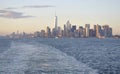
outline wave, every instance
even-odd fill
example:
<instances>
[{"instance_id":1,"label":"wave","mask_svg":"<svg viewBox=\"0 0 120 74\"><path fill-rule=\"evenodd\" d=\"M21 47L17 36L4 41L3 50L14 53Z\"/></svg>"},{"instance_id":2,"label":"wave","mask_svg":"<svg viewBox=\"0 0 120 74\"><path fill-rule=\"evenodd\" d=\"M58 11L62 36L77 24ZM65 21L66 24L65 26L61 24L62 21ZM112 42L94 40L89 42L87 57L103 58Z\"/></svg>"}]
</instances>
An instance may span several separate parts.
<instances>
[{"instance_id":1,"label":"wave","mask_svg":"<svg viewBox=\"0 0 120 74\"><path fill-rule=\"evenodd\" d=\"M89 67L83 63L81 63L71 56L69 56L66 54L55 48L51 46L41 44L36 42L37 43L33 42L29 43L25 42L12 42L10 49L8 49L8 50L1 54L0 55L0 74L97 74L97 70L95 70Z\"/></svg>"}]
</instances>

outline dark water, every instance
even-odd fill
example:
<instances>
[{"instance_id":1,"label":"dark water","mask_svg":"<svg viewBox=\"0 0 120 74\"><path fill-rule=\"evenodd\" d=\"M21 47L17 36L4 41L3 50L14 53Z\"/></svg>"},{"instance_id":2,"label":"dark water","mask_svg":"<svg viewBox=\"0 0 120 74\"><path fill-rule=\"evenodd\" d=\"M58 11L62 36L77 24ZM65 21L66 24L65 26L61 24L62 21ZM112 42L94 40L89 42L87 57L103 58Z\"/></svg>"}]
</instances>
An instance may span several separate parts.
<instances>
[{"instance_id":1,"label":"dark water","mask_svg":"<svg viewBox=\"0 0 120 74\"><path fill-rule=\"evenodd\" d=\"M114 39L110 38L106 39L88 38L86 38L74 39L75 38L69 39L66 38L62 39L41 39L37 38L39 39L18 39L14 40L8 39L0 39L0 74L120 74L120 39Z\"/></svg>"}]
</instances>

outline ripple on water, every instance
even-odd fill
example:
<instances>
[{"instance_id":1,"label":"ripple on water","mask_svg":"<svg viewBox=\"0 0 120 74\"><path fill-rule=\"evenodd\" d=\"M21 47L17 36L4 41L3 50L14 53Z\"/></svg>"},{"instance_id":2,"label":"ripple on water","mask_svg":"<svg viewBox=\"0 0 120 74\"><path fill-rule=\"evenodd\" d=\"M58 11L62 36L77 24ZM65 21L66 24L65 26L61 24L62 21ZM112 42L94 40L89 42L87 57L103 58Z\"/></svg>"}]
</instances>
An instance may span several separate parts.
<instances>
[{"instance_id":1,"label":"ripple on water","mask_svg":"<svg viewBox=\"0 0 120 74\"><path fill-rule=\"evenodd\" d=\"M0 73L3 74L98 74L96 73L97 71L92 69L86 65L77 61L76 59L70 56L69 56L62 52L58 50L53 47L41 44L33 44L17 42L13 42L10 49L1 54L0 55L0 68L1 66Z\"/></svg>"}]
</instances>

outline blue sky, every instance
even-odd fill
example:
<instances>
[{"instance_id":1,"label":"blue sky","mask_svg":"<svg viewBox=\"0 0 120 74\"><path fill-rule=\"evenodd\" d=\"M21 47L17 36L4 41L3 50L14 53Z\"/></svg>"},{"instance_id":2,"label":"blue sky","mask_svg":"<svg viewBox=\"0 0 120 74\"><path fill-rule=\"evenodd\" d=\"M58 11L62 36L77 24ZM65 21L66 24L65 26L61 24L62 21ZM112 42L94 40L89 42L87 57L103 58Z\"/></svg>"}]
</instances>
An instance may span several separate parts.
<instances>
[{"instance_id":1,"label":"blue sky","mask_svg":"<svg viewBox=\"0 0 120 74\"><path fill-rule=\"evenodd\" d=\"M0 31L0 34L5 34L9 33L13 31L20 30L21 32L24 31L29 33L35 31L46 28L46 26L50 26L52 29L54 26L54 19L55 11L58 18L58 22L59 26L63 27L63 24L65 24L67 20L70 20L71 24L74 24L78 26L85 26L83 25L87 23L91 24L91 27L95 24L105 25L106 24L110 25L113 29L113 33L116 34L120 34L120 29L119 31L120 25L120 20L119 22L120 16L120 0L0 0L0 12L3 12L4 9L4 13L0 13L1 14L5 14L0 16L0 22L1 22L0 26L2 27ZM11 19L9 16L10 15L14 16ZM6 27L6 26L10 26L9 29L7 28ZM5 12L10 12L9 15L7 13ZM11 27L11 23L12 21L12 25ZM21 26L18 24L22 24ZM39 6L37 7L34 6ZM34 28L33 30L31 29ZM7 14L8 16L6 16ZM29 24L29 28L28 26ZM7 22L9 23L6 23Z\"/></svg>"}]
</instances>

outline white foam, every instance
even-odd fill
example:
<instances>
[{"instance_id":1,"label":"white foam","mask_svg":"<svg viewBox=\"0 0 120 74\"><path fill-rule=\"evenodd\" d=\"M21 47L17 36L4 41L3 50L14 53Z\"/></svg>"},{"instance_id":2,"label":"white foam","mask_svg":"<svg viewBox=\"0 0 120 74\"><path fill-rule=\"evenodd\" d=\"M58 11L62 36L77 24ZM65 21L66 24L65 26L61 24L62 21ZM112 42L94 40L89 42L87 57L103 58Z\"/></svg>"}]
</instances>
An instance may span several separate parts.
<instances>
[{"instance_id":1,"label":"white foam","mask_svg":"<svg viewBox=\"0 0 120 74\"><path fill-rule=\"evenodd\" d=\"M97 74L97 71L92 69L86 65L77 61L76 59L70 56L69 56L62 52L58 50L53 47L41 44L36 44L38 43L33 44L18 42L13 42L10 49L1 54L0 55L0 73L10 74L8 73L17 74L23 74L26 72L24 71L29 71L33 72L38 71L46 72L57 71L66 71L66 72L69 71L70 73L68 74L74 74L72 73L71 72L78 71L77 74L81 73L82 74ZM65 74L67 73L65 73L63 73Z\"/></svg>"}]
</instances>

